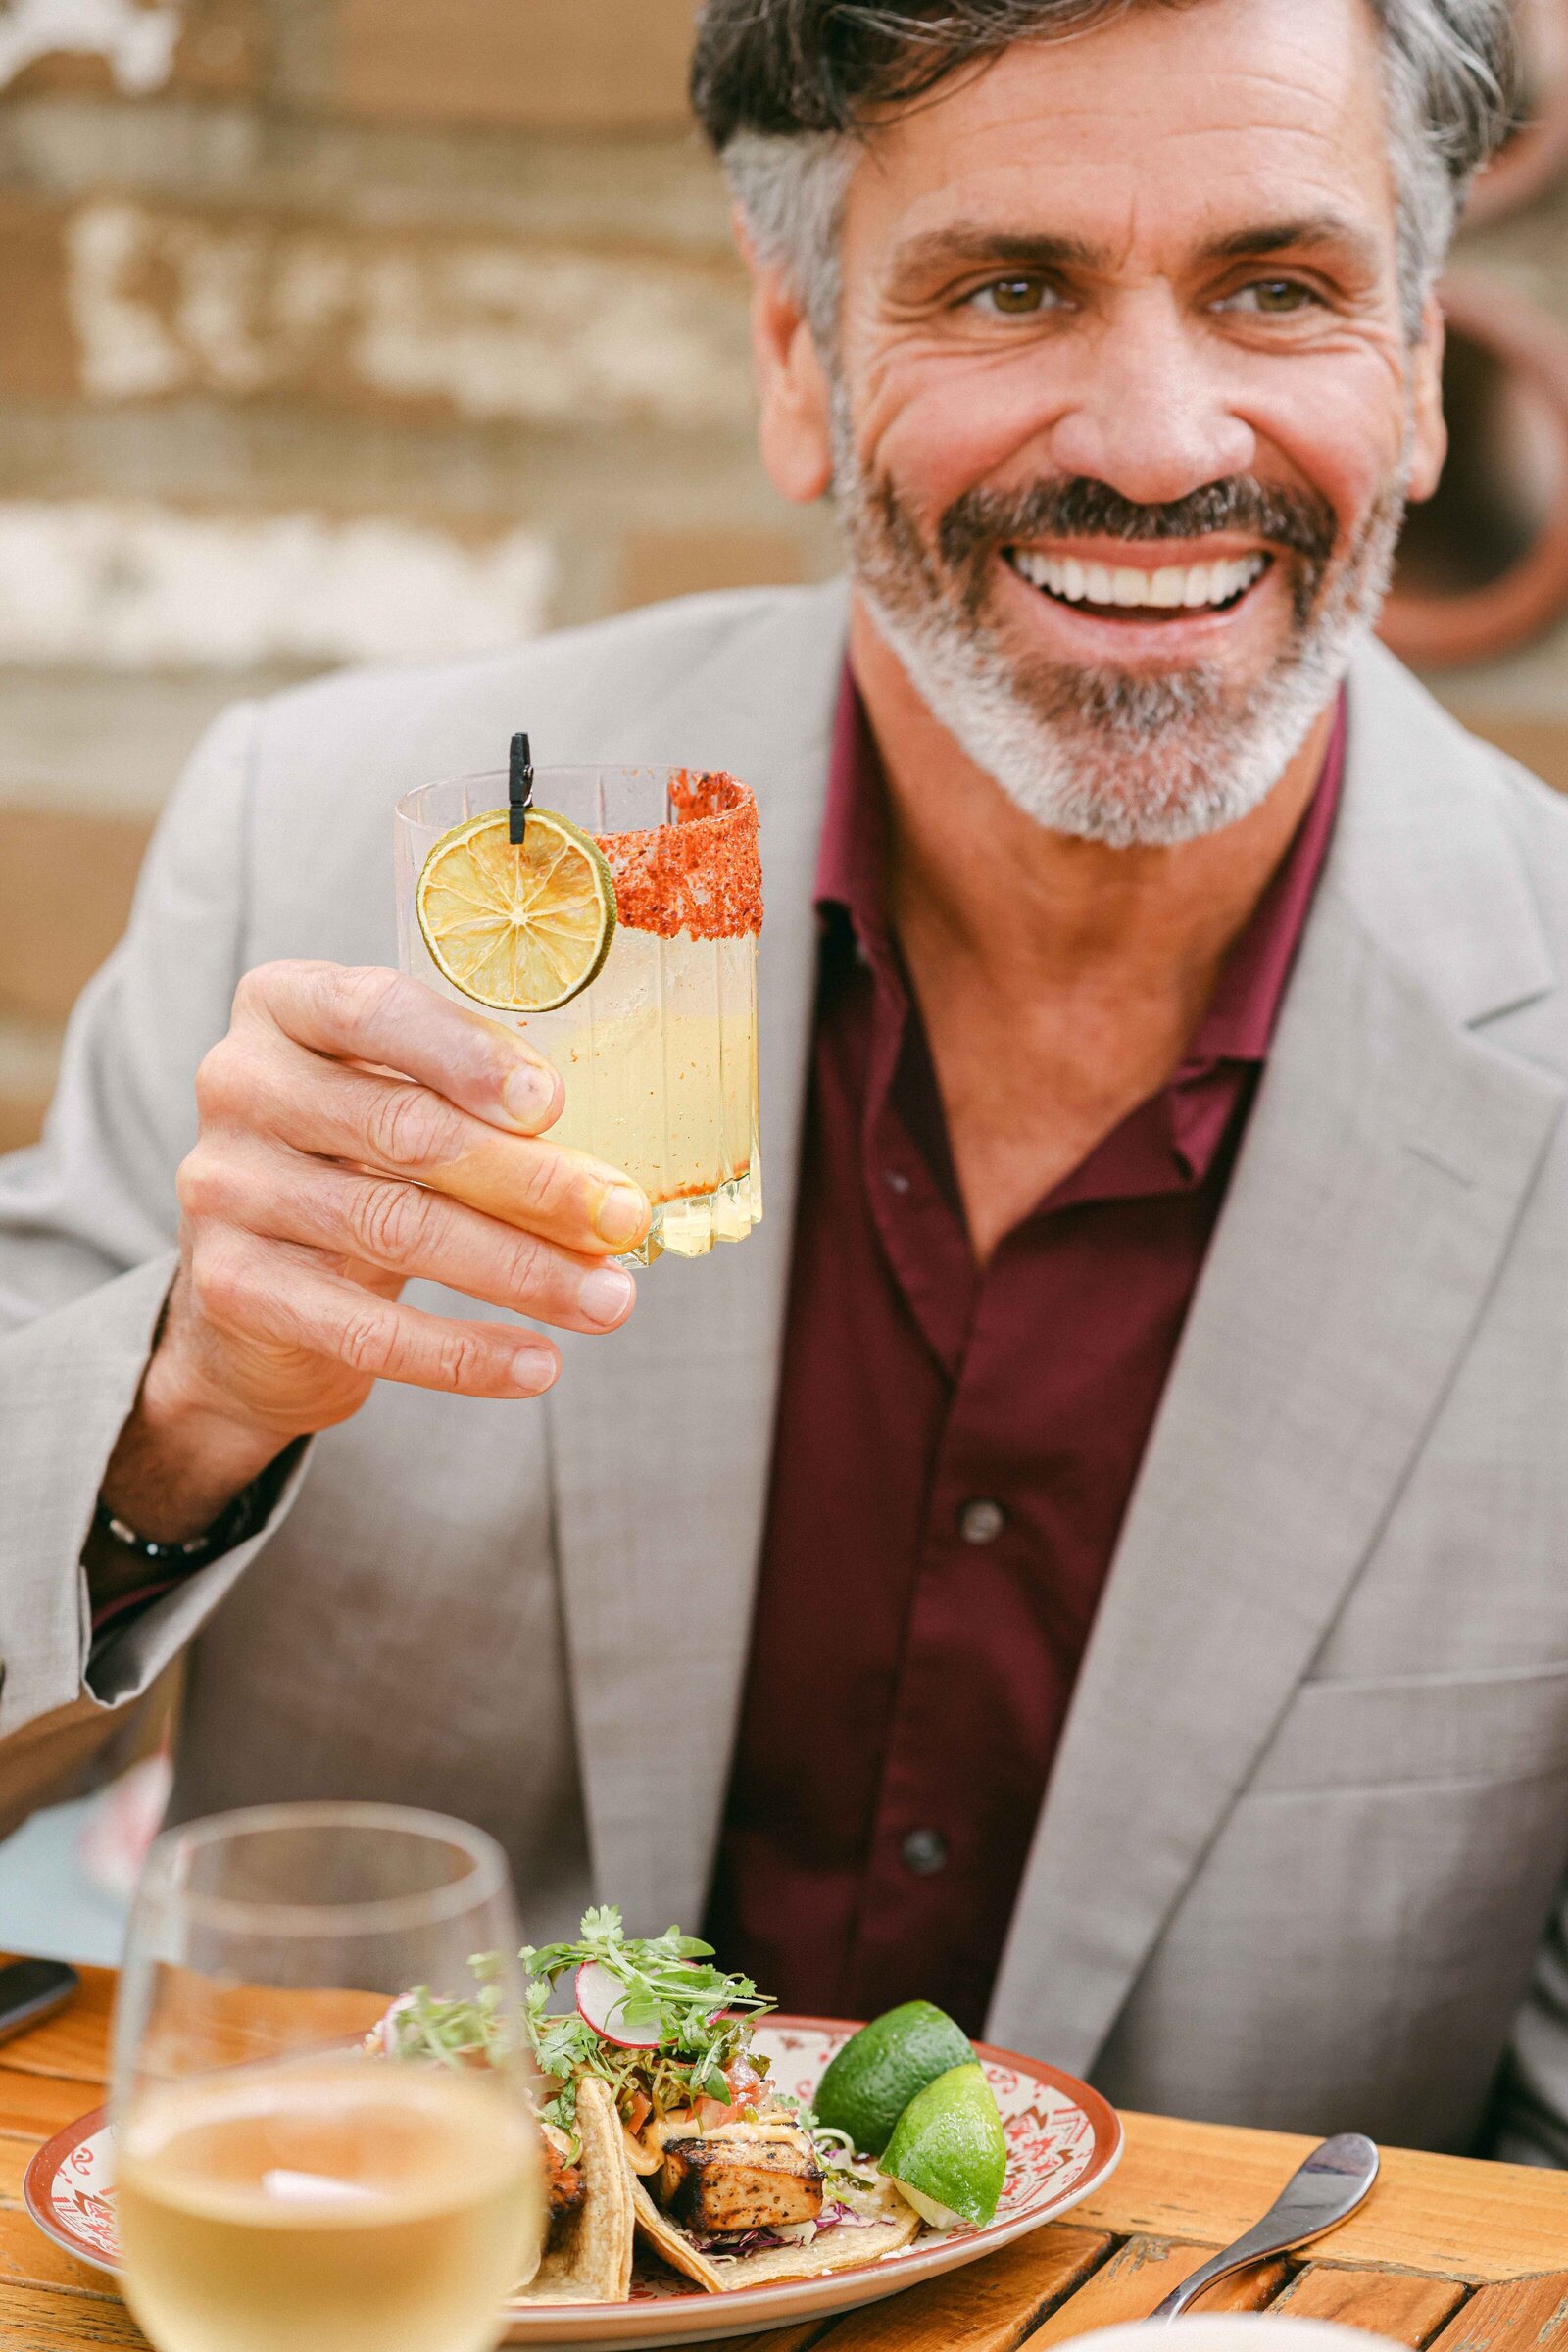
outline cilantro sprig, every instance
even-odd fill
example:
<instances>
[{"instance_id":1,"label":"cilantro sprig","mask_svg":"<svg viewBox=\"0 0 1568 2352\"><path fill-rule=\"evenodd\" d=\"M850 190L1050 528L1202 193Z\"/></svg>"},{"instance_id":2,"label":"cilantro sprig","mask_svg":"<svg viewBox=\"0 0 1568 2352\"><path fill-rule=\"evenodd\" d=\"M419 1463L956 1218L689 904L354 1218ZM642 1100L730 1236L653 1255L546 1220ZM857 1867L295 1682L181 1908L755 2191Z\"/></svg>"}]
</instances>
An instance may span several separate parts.
<instances>
[{"instance_id":1,"label":"cilantro sprig","mask_svg":"<svg viewBox=\"0 0 1568 2352\"><path fill-rule=\"evenodd\" d=\"M584 1913L578 1941L524 1948L519 1958L528 1977L523 2023L540 2072L558 2085L541 2111L546 2121L574 2132L577 2079L588 2072L607 2082L623 2119L651 2109L660 2116L688 2107L701 2095L730 2101L728 2071L749 2048L752 2022L777 2005L748 1978L712 1967L712 1946L672 1927L658 1938L625 1937L619 1908L606 1905ZM499 2063L512 2053L500 1984L502 1956L482 1953L469 1961L479 1988L472 1997L442 2000L420 1986L403 1998L389 2019L395 2055L461 2065L480 2054ZM602 1963L626 1988L620 2011L631 2028L658 2028L658 2048L624 2049L604 2039L576 2010L553 2016L549 2008L557 1981L592 1961ZM756 2073L766 2075L766 2059L750 2054Z\"/></svg>"},{"instance_id":2,"label":"cilantro sprig","mask_svg":"<svg viewBox=\"0 0 1568 2352\"><path fill-rule=\"evenodd\" d=\"M730 2099L727 2071L748 2047L752 2021L776 2006L749 1978L712 1967L712 1946L672 1927L655 1938L627 1938L618 1906L602 1906L584 1913L578 1940L523 1949L520 1960L529 1977L527 2007L529 2029L541 2069L556 2076L591 2071L610 2082L623 2114L641 2092L659 2115L688 2105L699 2095ZM655 2049L623 2050L604 2040L579 2015L550 2017L550 1996L563 1974L598 1962L626 1988L619 2012L632 2030L656 2029L660 2041Z\"/></svg>"}]
</instances>

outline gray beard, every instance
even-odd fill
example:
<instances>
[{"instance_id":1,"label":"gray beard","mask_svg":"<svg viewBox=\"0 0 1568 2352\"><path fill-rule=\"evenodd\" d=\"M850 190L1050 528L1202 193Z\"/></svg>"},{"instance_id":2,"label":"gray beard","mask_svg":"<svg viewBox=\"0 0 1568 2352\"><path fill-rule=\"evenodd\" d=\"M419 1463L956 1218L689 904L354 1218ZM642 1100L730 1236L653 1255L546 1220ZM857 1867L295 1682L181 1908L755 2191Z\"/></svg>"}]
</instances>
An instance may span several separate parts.
<instances>
[{"instance_id":1,"label":"gray beard","mask_svg":"<svg viewBox=\"0 0 1568 2352\"><path fill-rule=\"evenodd\" d=\"M1174 845L1213 833L1249 814L1268 797L1344 678L1358 648L1370 635L1388 591L1406 502L1408 457L1376 500L1348 546L1329 564L1306 612L1298 609L1289 641L1265 676L1247 689L1229 685L1211 664L1152 678L1100 668L1023 662L1005 653L980 597L964 598L956 576L919 533L890 487L872 483L858 469L842 394L835 404L835 491L858 586L873 621L929 709L971 760L1031 818L1054 831L1116 848Z\"/></svg>"}]
</instances>

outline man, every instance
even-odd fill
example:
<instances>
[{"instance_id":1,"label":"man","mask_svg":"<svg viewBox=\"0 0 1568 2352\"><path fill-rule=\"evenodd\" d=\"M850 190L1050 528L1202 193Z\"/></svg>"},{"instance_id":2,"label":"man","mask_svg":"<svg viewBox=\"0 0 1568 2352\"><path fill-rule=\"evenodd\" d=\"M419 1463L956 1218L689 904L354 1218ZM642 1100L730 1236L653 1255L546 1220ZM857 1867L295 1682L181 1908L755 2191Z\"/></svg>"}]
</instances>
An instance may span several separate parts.
<instances>
[{"instance_id":1,"label":"man","mask_svg":"<svg viewBox=\"0 0 1568 2352\"><path fill-rule=\"evenodd\" d=\"M1405 500L1431 492L1443 458L1435 275L1465 181L1507 120L1502 0L709 0L694 86L731 175L753 278L764 457L785 496L840 501L852 588L701 600L451 671L325 683L220 721L172 805L123 947L78 1011L47 1144L5 1174L3 1751L16 1812L102 1742L162 1665L192 1642L177 1809L328 1792L420 1801L484 1821L509 1844L533 1933L556 1933L591 1888L643 1924L700 1917L791 2002L863 2010L917 1991L1152 2108L1558 2158L1568 2149L1568 1980L1556 1915L1568 1854L1568 1470L1564 1469L1568 815L1443 714L1369 640ZM560 1085L513 1037L390 976L389 808L411 783L486 764L518 723L548 757L728 765L764 805L763 1083L770 1219L744 1248L633 1284L610 1259L645 1230L636 1189L549 1144Z\"/></svg>"}]
</instances>

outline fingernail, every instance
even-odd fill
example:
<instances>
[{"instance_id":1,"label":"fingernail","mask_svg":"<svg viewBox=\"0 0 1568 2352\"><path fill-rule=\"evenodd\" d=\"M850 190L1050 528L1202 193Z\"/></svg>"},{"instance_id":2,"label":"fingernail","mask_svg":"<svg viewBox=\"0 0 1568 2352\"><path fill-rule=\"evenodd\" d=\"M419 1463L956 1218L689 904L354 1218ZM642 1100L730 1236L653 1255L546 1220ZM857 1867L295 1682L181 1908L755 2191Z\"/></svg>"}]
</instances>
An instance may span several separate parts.
<instances>
[{"instance_id":1,"label":"fingernail","mask_svg":"<svg viewBox=\"0 0 1568 2352\"><path fill-rule=\"evenodd\" d=\"M608 1189L601 1201L596 1216L596 1229L601 1239L617 1248L624 1248L640 1238L648 1222L649 1208L644 1196L633 1187L618 1185Z\"/></svg>"},{"instance_id":2,"label":"fingernail","mask_svg":"<svg viewBox=\"0 0 1568 2352\"><path fill-rule=\"evenodd\" d=\"M536 1063L519 1063L506 1081L503 1097L508 1113L521 1125L529 1128L536 1127L548 1117L555 1102L555 1078L550 1070Z\"/></svg>"},{"instance_id":3,"label":"fingernail","mask_svg":"<svg viewBox=\"0 0 1568 2352\"><path fill-rule=\"evenodd\" d=\"M629 1310L635 1296L635 1286L631 1277L621 1269L608 1266L592 1270L583 1279L579 1288L579 1308L587 1319L607 1328L618 1324Z\"/></svg>"},{"instance_id":4,"label":"fingernail","mask_svg":"<svg viewBox=\"0 0 1568 2352\"><path fill-rule=\"evenodd\" d=\"M514 1356L512 1369L514 1382L520 1393L531 1395L541 1394L554 1384L557 1372L556 1358L550 1349L535 1346L522 1348Z\"/></svg>"}]
</instances>

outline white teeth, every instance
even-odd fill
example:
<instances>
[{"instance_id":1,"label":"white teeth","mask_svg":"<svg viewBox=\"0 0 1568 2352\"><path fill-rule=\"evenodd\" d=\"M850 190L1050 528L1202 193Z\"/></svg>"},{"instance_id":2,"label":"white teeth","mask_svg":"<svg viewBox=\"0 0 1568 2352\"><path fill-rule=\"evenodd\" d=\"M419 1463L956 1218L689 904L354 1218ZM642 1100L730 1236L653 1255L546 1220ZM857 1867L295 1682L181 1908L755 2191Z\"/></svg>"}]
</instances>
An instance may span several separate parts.
<instances>
[{"instance_id":1,"label":"white teeth","mask_svg":"<svg viewBox=\"0 0 1568 2352\"><path fill-rule=\"evenodd\" d=\"M1152 572L1128 566L1086 565L1075 560L1049 558L1023 548L1008 551L1013 567L1030 583L1063 601L1122 609L1196 610L1227 605L1251 586L1268 566L1269 559L1261 555L1190 567L1166 566Z\"/></svg>"}]
</instances>

